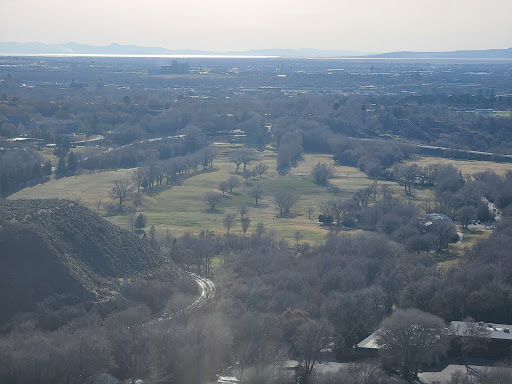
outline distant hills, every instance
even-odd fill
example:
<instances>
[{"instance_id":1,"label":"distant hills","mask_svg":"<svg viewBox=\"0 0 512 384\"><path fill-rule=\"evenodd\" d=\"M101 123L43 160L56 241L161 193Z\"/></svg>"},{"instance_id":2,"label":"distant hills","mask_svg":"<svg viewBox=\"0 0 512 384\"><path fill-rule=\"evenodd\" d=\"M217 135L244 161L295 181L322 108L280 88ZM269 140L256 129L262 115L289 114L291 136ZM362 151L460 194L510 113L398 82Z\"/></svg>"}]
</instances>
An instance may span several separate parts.
<instances>
[{"instance_id":1,"label":"distant hills","mask_svg":"<svg viewBox=\"0 0 512 384\"><path fill-rule=\"evenodd\" d=\"M326 50L322 50L310 48L306 48L302 49L259 49L244 51L235 51L223 53L229 55L252 56L270 56L293 57L323 57L327 58L344 57L359 57L367 55L369 54L367 53L356 51L346 51Z\"/></svg>"},{"instance_id":2,"label":"distant hills","mask_svg":"<svg viewBox=\"0 0 512 384\"><path fill-rule=\"evenodd\" d=\"M419 52L405 51L375 54L367 52L335 50L325 50L309 48L299 49L256 49L252 50L220 52L188 49L182 50L171 50L160 47L149 47L133 45L123 45L114 43L106 46L99 46L80 44L72 42L64 44L48 44L36 42L21 43L9 42L0 43L0 54L16 54L20 55L43 54L63 55L68 54L102 55L199 55L212 56L216 55L237 56L268 56L291 57L340 58L346 57L377 58L422 59L512 59L512 48L506 49L472 50L467 50L443 52Z\"/></svg>"},{"instance_id":3,"label":"distant hills","mask_svg":"<svg viewBox=\"0 0 512 384\"><path fill-rule=\"evenodd\" d=\"M134 55L163 55L170 54L168 49L157 47L149 47L130 45L111 44L106 46L95 46L70 42L65 44L48 44L36 42L21 43L9 42L4 43L0 43L0 52L4 54L77 54Z\"/></svg>"},{"instance_id":4,"label":"distant hills","mask_svg":"<svg viewBox=\"0 0 512 384\"><path fill-rule=\"evenodd\" d=\"M36 305L49 297L67 297L71 303L90 302L97 302L113 296L119 289L120 281L126 278L149 275L156 271L160 272L165 264L166 276L177 276L177 268L172 264L165 263L158 253L144 240L110 223L91 210L74 202L62 200L0 200L0 269L2 276L0 283L0 324L19 312L33 311Z\"/></svg>"},{"instance_id":5,"label":"distant hills","mask_svg":"<svg viewBox=\"0 0 512 384\"><path fill-rule=\"evenodd\" d=\"M353 57L362 56L369 53L353 51L318 50L309 48L303 49L262 49L242 51L221 52L187 49L185 50L171 50L159 47L150 47L131 45L112 44L104 46L98 46L74 43L72 42L64 44L48 44L36 42L20 43L10 42L0 43L0 53L3 54L70 54L82 54L91 55L93 54L104 55L210 55L249 56L272 56L295 57Z\"/></svg>"},{"instance_id":6,"label":"distant hills","mask_svg":"<svg viewBox=\"0 0 512 384\"><path fill-rule=\"evenodd\" d=\"M420 52L404 51L370 55L367 57L376 58L392 58L415 59L512 59L512 48L507 49L500 49L478 50L465 50L441 52Z\"/></svg>"}]
</instances>

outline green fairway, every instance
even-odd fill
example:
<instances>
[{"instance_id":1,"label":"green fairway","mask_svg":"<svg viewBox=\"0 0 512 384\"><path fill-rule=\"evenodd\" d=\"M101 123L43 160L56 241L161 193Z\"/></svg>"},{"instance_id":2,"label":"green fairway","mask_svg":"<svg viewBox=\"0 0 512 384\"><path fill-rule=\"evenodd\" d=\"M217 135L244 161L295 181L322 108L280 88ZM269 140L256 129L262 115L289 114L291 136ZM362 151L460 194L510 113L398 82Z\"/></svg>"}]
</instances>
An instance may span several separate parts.
<instances>
[{"instance_id":1,"label":"green fairway","mask_svg":"<svg viewBox=\"0 0 512 384\"><path fill-rule=\"evenodd\" d=\"M304 235L303 241L315 242L324 239L327 229L320 227L317 220L320 204L334 197L349 198L354 191L371 183L364 174L355 168L343 167L336 167L336 172L344 175L338 179L331 181L340 188L340 193L335 196L313 182L310 171L314 164L321 162L333 163L331 155L306 155L304 161L285 175L279 175L275 169L275 154L267 150L259 156L270 168L262 177L250 178L247 182L241 177L242 186L227 194L222 202L217 205L215 212L210 212L207 203L202 200L204 193L210 191L215 192L219 182L235 175L235 165L227 161L227 157L223 151L215 162L216 172L202 173L188 178L180 184L151 197L145 197L142 205L136 210L147 216L148 226L155 225L158 233L162 234L169 230L176 236L189 231L195 234L204 229L212 230L217 233L226 233L223 223L224 216L229 213L235 213L239 219L238 206L248 205L251 222L247 235L251 234L258 222L263 222L268 230L274 230L278 238L285 238L292 241L297 230ZM300 196L299 201L292 209L290 218L280 218L278 209L273 196L277 191L296 191ZM261 186L266 193L255 206L255 200L248 193L251 188L257 185ZM128 219L125 215L108 219L121 226L127 227ZM229 233L242 234L240 223L237 219ZM308 220L308 208L310 203L314 211Z\"/></svg>"},{"instance_id":2,"label":"green fairway","mask_svg":"<svg viewBox=\"0 0 512 384\"><path fill-rule=\"evenodd\" d=\"M275 168L276 154L271 148L259 153L260 160L270 167L263 177L252 177L246 181L239 175L235 174L235 165L229 161L229 153L240 146L224 144L217 144L218 156L214 163L214 170L191 175L176 185L170 186L159 192L150 194L142 193L142 205L134 207L130 199L125 203L125 207L147 216L147 229L153 224L158 234L163 235L169 230L176 237L188 231L194 234L206 229L222 234L227 232L223 225L223 219L227 213L237 213L237 218L229 233L242 234L237 207L245 204L249 206L249 215L251 222L247 235L254 231L258 222L263 222L268 230L274 230L278 238L285 238L293 242L295 232L299 230L304 237L300 242L314 242L324 239L328 229L320 226L316 219L320 212L320 205L333 198L349 199L359 189L367 186L374 182L356 168L335 165L330 154L306 154L303 161L284 175L278 174ZM115 180L129 180L133 172L132 168L123 170L96 172L55 180L23 190L9 197L13 199L58 198L77 200L93 210L98 210L98 202L110 202L109 191ZM239 177L242 185L231 193L226 193L225 197L216 207L216 212L210 212L208 204L202 200L204 194L209 191L218 192L217 187L220 182L234 175ZM337 188L337 192L314 184L310 171L317 162L325 162L334 166L336 177L329 183ZM291 217L281 218L273 195L279 191L293 191L300 195L298 202L291 210ZM125 228L129 228L129 215L105 217L113 223ZM249 190L254 186L261 186L265 193L256 206L254 198L249 195ZM397 195L406 198L401 187L395 183L378 181L379 185L388 184ZM430 190L415 190L414 200L419 203L427 196L432 194ZM309 220L308 213L310 205L313 211ZM99 212L104 215L104 209L100 208Z\"/></svg>"}]
</instances>

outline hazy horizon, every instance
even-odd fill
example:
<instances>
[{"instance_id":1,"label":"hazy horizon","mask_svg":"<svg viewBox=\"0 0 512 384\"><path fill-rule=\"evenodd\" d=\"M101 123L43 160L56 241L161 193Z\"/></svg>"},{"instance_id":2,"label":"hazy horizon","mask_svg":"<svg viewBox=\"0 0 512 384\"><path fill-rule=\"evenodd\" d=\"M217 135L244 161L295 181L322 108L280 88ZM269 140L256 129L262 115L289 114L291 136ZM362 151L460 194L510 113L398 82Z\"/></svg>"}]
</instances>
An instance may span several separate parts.
<instances>
[{"instance_id":1,"label":"hazy horizon","mask_svg":"<svg viewBox=\"0 0 512 384\"><path fill-rule=\"evenodd\" d=\"M512 46L512 26L507 17L512 11L512 2L505 0L489 0L483 5L475 0L453 0L449 2L439 0L418 4L405 0L393 0L389 2L370 0L361 5L346 1L320 0L314 3L305 0L276 2L264 0L258 3L223 0L214 3L205 1L190 3L155 0L149 5L134 1L113 0L108 2L97 0L85 2L50 0L43 2L32 0L3 0L0 5L3 21L0 27L3 42L39 42L51 44L64 44L68 42L91 45L104 46L112 43L166 48L170 50L188 49L223 52L262 49L296 49L310 48L324 50L374 52L413 51L433 52L461 50L504 49Z\"/></svg>"},{"instance_id":2,"label":"hazy horizon","mask_svg":"<svg viewBox=\"0 0 512 384\"><path fill-rule=\"evenodd\" d=\"M297 48L279 47L253 48L225 51L205 50L192 48L175 49L159 46L140 45L130 44L121 44L117 42L113 42L106 44L88 44L80 42L70 41L69 42L43 43L51 46L65 46L69 44L74 44L92 47L104 48L116 45L126 47L134 46L141 48L152 48L183 52L190 51L199 53L191 53L191 55L201 55L201 52L208 53L208 52L221 54L235 54L238 52L242 53L254 51L308 51L308 50L321 52L325 51L354 53L358 53L362 55L367 55L382 54L402 51L379 51L369 52L357 50L327 49L320 49L312 47L301 47ZM428 52L436 53L460 51L472 51L472 49L453 49L443 51L439 50L433 51L401 50L407 52L430 53ZM0 44L38 44L42 43L41 41L0 41ZM476 51L483 51L497 49L512 49L512 46L509 47L473 49ZM165 53L159 54L151 54L140 54L143 55L160 56L158 55L169 56ZM90 55L90 53L68 53L71 55ZM58 53L39 53L39 55L58 55ZM101 55L116 55L115 53L107 54L98 53ZM4 52L8 54L13 52ZM267 56L272 54L264 54ZM139 54L132 54L136 56Z\"/></svg>"}]
</instances>

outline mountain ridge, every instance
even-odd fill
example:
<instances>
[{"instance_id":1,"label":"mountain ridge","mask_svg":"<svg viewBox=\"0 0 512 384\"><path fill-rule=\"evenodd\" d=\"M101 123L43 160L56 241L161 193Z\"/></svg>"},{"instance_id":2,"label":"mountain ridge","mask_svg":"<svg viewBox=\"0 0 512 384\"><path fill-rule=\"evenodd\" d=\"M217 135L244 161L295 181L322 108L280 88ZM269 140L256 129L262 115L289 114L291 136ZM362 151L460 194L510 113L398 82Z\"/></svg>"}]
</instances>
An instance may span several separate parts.
<instances>
[{"instance_id":1,"label":"mountain ridge","mask_svg":"<svg viewBox=\"0 0 512 384\"><path fill-rule=\"evenodd\" d=\"M372 53L349 50L328 50L311 48L291 49L257 49L238 51L227 51L221 52L215 51L190 49L172 50L166 48L134 45L125 45L114 43L102 46L89 45L72 42L61 44L49 44L37 42L18 43L14 42L0 42L0 54L5 55L13 54L18 55L44 54L53 55L79 54L88 55L183 55L226 56L261 56L327 58L367 58L376 59L380 58L415 59L442 59L446 58L457 59L512 59L512 48L504 49L466 50L422 52L418 51L401 51L382 53Z\"/></svg>"},{"instance_id":2,"label":"mountain ridge","mask_svg":"<svg viewBox=\"0 0 512 384\"><path fill-rule=\"evenodd\" d=\"M497 59L503 58L505 59L512 58L512 47L507 49L498 49L476 50L461 50L441 52L425 52L401 51L370 55L367 57L374 58L394 58L427 59L441 59L446 58L465 59L484 59L488 58Z\"/></svg>"},{"instance_id":3,"label":"mountain ridge","mask_svg":"<svg viewBox=\"0 0 512 384\"><path fill-rule=\"evenodd\" d=\"M295 57L340 57L361 56L367 54L362 52L352 51L324 50L311 48L295 49L258 49L239 51L228 51L222 52L190 49L172 50L160 47L151 47L132 45L123 45L115 43L103 46L96 46L71 42L63 44L48 44L37 42L18 43L16 42L0 42L0 53L5 54L80 54L119 55L208 55L251 56L272 56Z\"/></svg>"}]
</instances>

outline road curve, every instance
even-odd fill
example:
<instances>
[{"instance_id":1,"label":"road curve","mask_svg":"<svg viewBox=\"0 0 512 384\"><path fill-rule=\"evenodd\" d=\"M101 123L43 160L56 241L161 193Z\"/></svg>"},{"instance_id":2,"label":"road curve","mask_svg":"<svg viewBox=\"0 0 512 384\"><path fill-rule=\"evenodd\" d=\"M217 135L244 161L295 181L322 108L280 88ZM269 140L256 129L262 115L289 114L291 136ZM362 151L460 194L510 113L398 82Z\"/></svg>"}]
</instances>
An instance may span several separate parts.
<instances>
[{"instance_id":1,"label":"road curve","mask_svg":"<svg viewBox=\"0 0 512 384\"><path fill-rule=\"evenodd\" d=\"M178 311L173 313L161 312L154 315L154 319L145 324L151 324L165 320L172 319L181 315L189 315L205 305L208 301L214 297L216 290L215 284L211 280L207 278L191 272L187 272L187 276L188 275L195 280L198 285L200 289L200 294L198 298L191 304L184 308Z\"/></svg>"},{"instance_id":2,"label":"road curve","mask_svg":"<svg viewBox=\"0 0 512 384\"><path fill-rule=\"evenodd\" d=\"M191 304L183 309L168 317L171 318L181 314L187 314L196 310L205 305L208 301L214 297L216 290L214 283L210 280L205 277L200 276L194 273L188 273L196 282L200 286L201 292L199 298Z\"/></svg>"}]
</instances>

